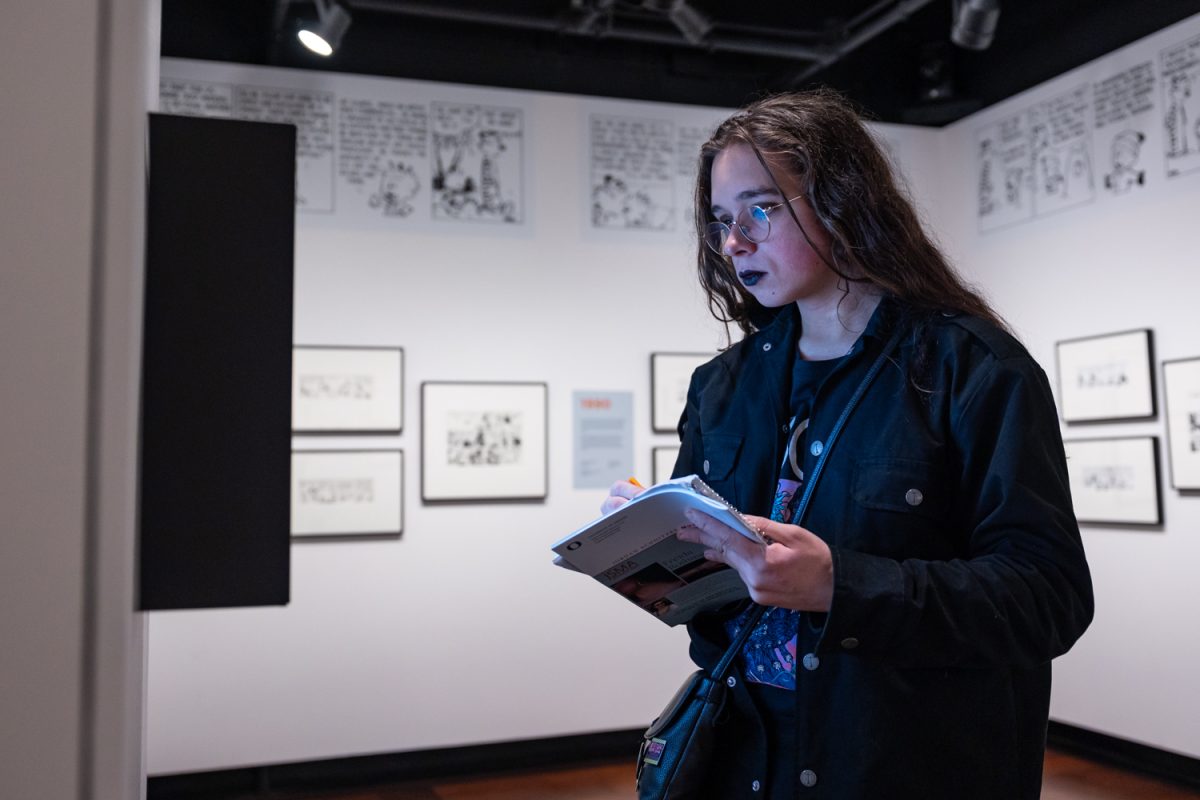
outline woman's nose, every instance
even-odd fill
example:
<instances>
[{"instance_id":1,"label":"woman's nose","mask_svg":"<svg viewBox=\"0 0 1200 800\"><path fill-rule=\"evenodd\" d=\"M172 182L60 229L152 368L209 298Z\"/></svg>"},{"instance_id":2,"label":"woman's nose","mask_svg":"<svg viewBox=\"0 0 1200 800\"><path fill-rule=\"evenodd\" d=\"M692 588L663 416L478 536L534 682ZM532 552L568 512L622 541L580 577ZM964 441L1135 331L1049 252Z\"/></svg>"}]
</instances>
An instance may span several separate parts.
<instances>
[{"instance_id":1,"label":"woman's nose","mask_svg":"<svg viewBox=\"0 0 1200 800\"><path fill-rule=\"evenodd\" d=\"M723 247L723 251L726 256L731 258L737 255L744 255L753 251L756 245L742 233L739 227L735 224L730 229L729 235L727 236Z\"/></svg>"}]
</instances>

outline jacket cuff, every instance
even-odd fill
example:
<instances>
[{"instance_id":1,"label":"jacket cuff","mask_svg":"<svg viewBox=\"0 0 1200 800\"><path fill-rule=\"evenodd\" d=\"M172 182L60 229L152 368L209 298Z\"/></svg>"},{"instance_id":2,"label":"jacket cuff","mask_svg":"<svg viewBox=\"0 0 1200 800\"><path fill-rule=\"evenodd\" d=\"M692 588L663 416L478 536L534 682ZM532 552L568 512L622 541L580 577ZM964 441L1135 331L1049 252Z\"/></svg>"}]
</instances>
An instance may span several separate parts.
<instances>
[{"instance_id":1,"label":"jacket cuff","mask_svg":"<svg viewBox=\"0 0 1200 800\"><path fill-rule=\"evenodd\" d=\"M873 653L885 651L889 646L889 637L895 633L900 620L898 613L904 597L904 575L899 563L891 559L856 552L830 545L834 575L834 589L832 602L816 647L817 652Z\"/></svg>"}]
</instances>

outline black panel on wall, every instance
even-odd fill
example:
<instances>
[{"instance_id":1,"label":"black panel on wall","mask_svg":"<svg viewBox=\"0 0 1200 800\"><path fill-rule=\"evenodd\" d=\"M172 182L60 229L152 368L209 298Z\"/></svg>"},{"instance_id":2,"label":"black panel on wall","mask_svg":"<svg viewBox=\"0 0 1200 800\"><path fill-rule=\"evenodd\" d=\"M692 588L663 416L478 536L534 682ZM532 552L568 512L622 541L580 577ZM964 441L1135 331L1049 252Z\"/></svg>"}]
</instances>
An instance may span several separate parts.
<instances>
[{"instance_id":1,"label":"black panel on wall","mask_svg":"<svg viewBox=\"0 0 1200 800\"><path fill-rule=\"evenodd\" d=\"M152 114L149 121L149 179L141 416L139 607L144 610L284 604L289 598L290 433L296 130L292 125Z\"/></svg>"}]
</instances>

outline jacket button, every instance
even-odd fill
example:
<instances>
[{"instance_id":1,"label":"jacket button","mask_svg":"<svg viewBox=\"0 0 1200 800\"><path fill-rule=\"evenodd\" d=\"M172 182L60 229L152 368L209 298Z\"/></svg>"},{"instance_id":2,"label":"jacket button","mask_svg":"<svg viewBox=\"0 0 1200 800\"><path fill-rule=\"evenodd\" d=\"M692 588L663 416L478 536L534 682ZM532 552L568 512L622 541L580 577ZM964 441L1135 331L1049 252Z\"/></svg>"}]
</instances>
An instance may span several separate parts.
<instances>
[{"instance_id":1,"label":"jacket button","mask_svg":"<svg viewBox=\"0 0 1200 800\"><path fill-rule=\"evenodd\" d=\"M751 785L752 792L759 792L761 788L761 784L759 780L754 780Z\"/></svg>"},{"instance_id":2,"label":"jacket button","mask_svg":"<svg viewBox=\"0 0 1200 800\"><path fill-rule=\"evenodd\" d=\"M737 681L735 677L731 675L727 679L726 684L731 688L736 686Z\"/></svg>"},{"instance_id":3,"label":"jacket button","mask_svg":"<svg viewBox=\"0 0 1200 800\"><path fill-rule=\"evenodd\" d=\"M815 772L809 769L804 769L800 775L800 780L803 786L808 787L814 787L817 783L817 776Z\"/></svg>"},{"instance_id":4,"label":"jacket button","mask_svg":"<svg viewBox=\"0 0 1200 800\"><path fill-rule=\"evenodd\" d=\"M812 653L804 655L802 662L804 668L809 671L814 671L818 669L820 662L819 657Z\"/></svg>"},{"instance_id":5,"label":"jacket button","mask_svg":"<svg viewBox=\"0 0 1200 800\"><path fill-rule=\"evenodd\" d=\"M710 470L710 461L707 459L705 459L702 466L705 474L709 474Z\"/></svg>"},{"instance_id":6,"label":"jacket button","mask_svg":"<svg viewBox=\"0 0 1200 800\"><path fill-rule=\"evenodd\" d=\"M769 352L772 348L772 344L769 342L763 344L762 348L763 352Z\"/></svg>"},{"instance_id":7,"label":"jacket button","mask_svg":"<svg viewBox=\"0 0 1200 800\"><path fill-rule=\"evenodd\" d=\"M815 456L820 456L823 451L824 447L823 442L817 440L812 443L810 448L810 452Z\"/></svg>"},{"instance_id":8,"label":"jacket button","mask_svg":"<svg viewBox=\"0 0 1200 800\"><path fill-rule=\"evenodd\" d=\"M913 488L908 490L905 495L905 500L908 505L915 507L920 505L923 501L923 493L918 489Z\"/></svg>"},{"instance_id":9,"label":"jacket button","mask_svg":"<svg viewBox=\"0 0 1200 800\"><path fill-rule=\"evenodd\" d=\"M852 637L843 638L840 643L843 648L848 650L855 649L859 644L859 639Z\"/></svg>"}]
</instances>

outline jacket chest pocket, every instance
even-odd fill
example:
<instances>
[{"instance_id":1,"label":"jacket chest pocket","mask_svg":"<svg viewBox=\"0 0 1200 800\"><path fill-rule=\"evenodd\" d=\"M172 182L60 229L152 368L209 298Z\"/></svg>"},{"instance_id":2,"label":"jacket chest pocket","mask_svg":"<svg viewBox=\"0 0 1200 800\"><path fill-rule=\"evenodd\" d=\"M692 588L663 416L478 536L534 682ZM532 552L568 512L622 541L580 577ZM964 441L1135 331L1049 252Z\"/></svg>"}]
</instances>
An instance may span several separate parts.
<instances>
[{"instance_id":1,"label":"jacket chest pocket","mask_svg":"<svg viewBox=\"0 0 1200 800\"><path fill-rule=\"evenodd\" d=\"M852 498L860 512L866 512L863 529L857 534L874 542L859 542L872 551L885 553L895 544L908 556L944 556L950 543L946 526L950 505L950 486L940 465L924 461L905 459L873 459L857 462L852 483Z\"/></svg>"},{"instance_id":2,"label":"jacket chest pocket","mask_svg":"<svg viewBox=\"0 0 1200 800\"><path fill-rule=\"evenodd\" d=\"M700 465L700 477L715 490L723 494L733 488L734 480L734 471L742 444L742 437L737 435L706 433L703 437L703 459Z\"/></svg>"},{"instance_id":3,"label":"jacket chest pocket","mask_svg":"<svg viewBox=\"0 0 1200 800\"><path fill-rule=\"evenodd\" d=\"M945 519L947 504L947 485L938 468L930 462L902 459L861 460L854 469L853 496L856 503L867 509L913 515L935 520Z\"/></svg>"}]
</instances>

